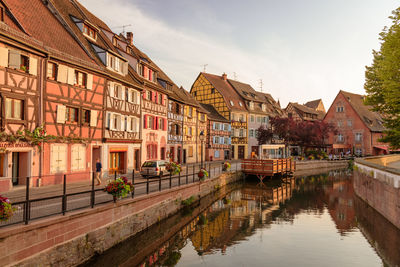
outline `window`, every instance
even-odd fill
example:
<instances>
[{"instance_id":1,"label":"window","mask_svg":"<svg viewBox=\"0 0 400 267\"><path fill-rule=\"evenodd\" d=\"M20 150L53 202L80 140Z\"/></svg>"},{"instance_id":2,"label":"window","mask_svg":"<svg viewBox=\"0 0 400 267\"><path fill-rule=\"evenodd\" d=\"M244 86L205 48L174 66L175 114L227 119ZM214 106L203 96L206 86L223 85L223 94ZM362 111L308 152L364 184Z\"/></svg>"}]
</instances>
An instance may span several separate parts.
<instances>
[{"instance_id":1,"label":"window","mask_svg":"<svg viewBox=\"0 0 400 267\"><path fill-rule=\"evenodd\" d=\"M112 41L114 46L117 46L118 42L117 43L117 38L113 37Z\"/></svg>"},{"instance_id":2,"label":"window","mask_svg":"<svg viewBox=\"0 0 400 267\"><path fill-rule=\"evenodd\" d=\"M239 132L239 137L244 137L244 129L240 129Z\"/></svg>"},{"instance_id":3,"label":"window","mask_svg":"<svg viewBox=\"0 0 400 267\"><path fill-rule=\"evenodd\" d=\"M250 129L249 132L249 137L254 137L254 129Z\"/></svg>"},{"instance_id":4,"label":"window","mask_svg":"<svg viewBox=\"0 0 400 267\"><path fill-rule=\"evenodd\" d=\"M87 75L88 74L79 71L75 71L75 76L74 85L80 87L84 88L86 87Z\"/></svg>"},{"instance_id":5,"label":"window","mask_svg":"<svg viewBox=\"0 0 400 267\"><path fill-rule=\"evenodd\" d=\"M347 124L350 128L352 125L352 120L348 120L347 123Z\"/></svg>"},{"instance_id":6,"label":"window","mask_svg":"<svg viewBox=\"0 0 400 267\"><path fill-rule=\"evenodd\" d=\"M242 113L240 116L240 120L239 118L240 122L244 122L245 120L244 121L244 116Z\"/></svg>"},{"instance_id":7,"label":"window","mask_svg":"<svg viewBox=\"0 0 400 267\"><path fill-rule=\"evenodd\" d=\"M23 100L7 98L5 100L5 117L8 119L23 120L24 118L24 102Z\"/></svg>"},{"instance_id":8,"label":"window","mask_svg":"<svg viewBox=\"0 0 400 267\"><path fill-rule=\"evenodd\" d=\"M84 24L83 27L82 32L87 36L93 39L96 39L96 30L92 27L86 24Z\"/></svg>"},{"instance_id":9,"label":"window","mask_svg":"<svg viewBox=\"0 0 400 267\"><path fill-rule=\"evenodd\" d=\"M192 127L188 127L188 135L191 136L192 136Z\"/></svg>"},{"instance_id":10,"label":"window","mask_svg":"<svg viewBox=\"0 0 400 267\"><path fill-rule=\"evenodd\" d=\"M243 106L241 101L240 103L239 101L239 105L242 107Z\"/></svg>"},{"instance_id":11,"label":"window","mask_svg":"<svg viewBox=\"0 0 400 267\"><path fill-rule=\"evenodd\" d=\"M91 111L89 110L84 109L82 113L83 113L83 115L82 122L86 124L90 124L90 117Z\"/></svg>"},{"instance_id":12,"label":"window","mask_svg":"<svg viewBox=\"0 0 400 267\"><path fill-rule=\"evenodd\" d=\"M234 104L232 100L230 100L230 105L233 106L234 106Z\"/></svg>"},{"instance_id":13,"label":"window","mask_svg":"<svg viewBox=\"0 0 400 267\"><path fill-rule=\"evenodd\" d=\"M147 91L147 100L153 101L152 100L152 92L151 91Z\"/></svg>"},{"instance_id":14,"label":"window","mask_svg":"<svg viewBox=\"0 0 400 267\"><path fill-rule=\"evenodd\" d=\"M154 124L153 125L154 118L151 116L147 116L148 121L147 122L147 127L148 129L152 129Z\"/></svg>"},{"instance_id":15,"label":"window","mask_svg":"<svg viewBox=\"0 0 400 267\"><path fill-rule=\"evenodd\" d=\"M162 118L158 118L158 129L163 130L164 130L164 119Z\"/></svg>"},{"instance_id":16,"label":"window","mask_svg":"<svg viewBox=\"0 0 400 267\"><path fill-rule=\"evenodd\" d=\"M340 105L339 104L336 108L336 112L340 112L339 113L344 111L344 107Z\"/></svg>"},{"instance_id":17,"label":"window","mask_svg":"<svg viewBox=\"0 0 400 267\"><path fill-rule=\"evenodd\" d=\"M57 64L50 62L49 61L47 68L47 78L53 80L57 80L57 76L58 68Z\"/></svg>"},{"instance_id":18,"label":"window","mask_svg":"<svg viewBox=\"0 0 400 267\"><path fill-rule=\"evenodd\" d=\"M262 111L265 112L266 110L266 106L267 105L263 104L260 106L262 107Z\"/></svg>"},{"instance_id":19,"label":"window","mask_svg":"<svg viewBox=\"0 0 400 267\"><path fill-rule=\"evenodd\" d=\"M362 133L356 133L355 136L355 141L357 142L361 142L362 140Z\"/></svg>"},{"instance_id":20,"label":"window","mask_svg":"<svg viewBox=\"0 0 400 267\"><path fill-rule=\"evenodd\" d=\"M224 124L223 127L224 132L225 131L229 131L229 125L228 124Z\"/></svg>"},{"instance_id":21,"label":"window","mask_svg":"<svg viewBox=\"0 0 400 267\"><path fill-rule=\"evenodd\" d=\"M343 142L344 140L344 136L342 134L338 134L338 139L337 137L338 141L339 142Z\"/></svg>"},{"instance_id":22,"label":"window","mask_svg":"<svg viewBox=\"0 0 400 267\"><path fill-rule=\"evenodd\" d=\"M254 103L253 102L249 102L249 107L250 109L254 109Z\"/></svg>"},{"instance_id":23,"label":"window","mask_svg":"<svg viewBox=\"0 0 400 267\"><path fill-rule=\"evenodd\" d=\"M342 127L342 121L339 120L337 123L338 125L338 127Z\"/></svg>"},{"instance_id":24,"label":"window","mask_svg":"<svg viewBox=\"0 0 400 267\"><path fill-rule=\"evenodd\" d=\"M162 100L163 96L162 94L157 95L159 96L158 99L158 103L161 104L162 104Z\"/></svg>"},{"instance_id":25,"label":"window","mask_svg":"<svg viewBox=\"0 0 400 267\"><path fill-rule=\"evenodd\" d=\"M214 151L214 158L216 158L216 159L220 157L220 152L221 151L218 150Z\"/></svg>"},{"instance_id":26,"label":"window","mask_svg":"<svg viewBox=\"0 0 400 267\"><path fill-rule=\"evenodd\" d=\"M175 132L174 130L175 134L176 135L180 135L179 125L177 124L173 125L175 126Z\"/></svg>"},{"instance_id":27,"label":"window","mask_svg":"<svg viewBox=\"0 0 400 267\"><path fill-rule=\"evenodd\" d=\"M22 55L21 54L20 69L27 73L29 73L29 57Z\"/></svg>"},{"instance_id":28,"label":"window","mask_svg":"<svg viewBox=\"0 0 400 267\"><path fill-rule=\"evenodd\" d=\"M191 118L193 114L193 108L191 107L189 107L188 112L188 116Z\"/></svg>"},{"instance_id":29,"label":"window","mask_svg":"<svg viewBox=\"0 0 400 267\"><path fill-rule=\"evenodd\" d=\"M193 157L193 146L189 146L189 157Z\"/></svg>"},{"instance_id":30,"label":"window","mask_svg":"<svg viewBox=\"0 0 400 267\"><path fill-rule=\"evenodd\" d=\"M71 170L74 171L85 170L86 168L86 145L83 145L79 144L77 145L72 145L71 150Z\"/></svg>"},{"instance_id":31,"label":"window","mask_svg":"<svg viewBox=\"0 0 400 267\"><path fill-rule=\"evenodd\" d=\"M67 145L60 145L52 144L51 147L50 156L50 160L51 164L50 165L50 169L51 173L56 173L65 172L66 170L66 166L67 150L66 152Z\"/></svg>"},{"instance_id":32,"label":"window","mask_svg":"<svg viewBox=\"0 0 400 267\"><path fill-rule=\"evenodd\" d=\"M268 118L266 115L264 118L263 116L263 121L262 122L267 124L268 122Z\"/></svg>"},{"instance_id":33,"label":"window","mask_svg":"<svg viewBox=\"0 0 400 267\"><path fill-rule=\"evenodd\" d=\"M70 107L66 107L66 113L65 118L66 120L64 121L74 123L78 122L79 114L79 110L78 108Z\"/></svg>"},{"instance_id":34,"label":"window","mask_svg":"<svg viewBox=\"0 0 400 267\"><path fill-rule=\"evenodd\" d=\"M214 138L214 144L219 144L220 142L219 143L219 138L220 137L216 136Z\"/></svg>"},{"instance_id":35,"label":"window","mask_svg":"<svg viewBox=\"0 0 400 267\"><path fill-rule=\"evenodd\" d=\"M257 123L261 123L261 121L262 117L257 116Z\"/></svg>"},{"instance_id":36,"label":"window","mask_svg":"<svg viewBox=\"0 0 400 267\"><path fill-rule=\"evenodd\" d=\"M215 92L215 88L212 88L211 90L211 94L214 94Z\"/></svg>"},{"instance_id":37,"label":"window","mask_svg":"<svg viewBox=\"0 0 400 267\"><path fill-rule=\"evenodd\" d=\"M195 91L194 94L194 96L197 96L197 91Z\"/></svg>"},{"instance_id":38,"label":"window","mask_svg":"<svg viewBox=\"0 0 400 267\"><path fill-rule=\"evenodd\" d=\"M250 122L255 122L255 116L254 115L250 115Z\"/></svg>"}]
</instances>

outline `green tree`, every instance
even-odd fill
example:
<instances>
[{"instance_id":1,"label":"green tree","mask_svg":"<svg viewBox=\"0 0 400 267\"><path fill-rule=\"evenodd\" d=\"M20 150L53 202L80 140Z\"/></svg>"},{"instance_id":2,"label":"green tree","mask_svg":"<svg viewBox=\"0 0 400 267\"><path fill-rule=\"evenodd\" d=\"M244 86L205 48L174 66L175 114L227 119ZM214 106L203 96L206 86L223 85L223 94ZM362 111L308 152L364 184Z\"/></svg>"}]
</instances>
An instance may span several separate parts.
<instances>
[{"instance_id":1,"label":"green tree","mask_svg":"<svg viewBox=\"0 0 400 267\"><path fill-rule=\"evenodd\" d=\"M381 141L389 143L395 148L400 148L400 7L392 12L392 16L389 17L393 23L388 29L386 26L380 34L381 46L380 51L373 51L373 61L372 65L366 67L366 80L364 85L367 95L365 103L372 106L374 111L378 112L383 115L384 125L387 129L384 136Z\"/></svg>"}]
</instances>

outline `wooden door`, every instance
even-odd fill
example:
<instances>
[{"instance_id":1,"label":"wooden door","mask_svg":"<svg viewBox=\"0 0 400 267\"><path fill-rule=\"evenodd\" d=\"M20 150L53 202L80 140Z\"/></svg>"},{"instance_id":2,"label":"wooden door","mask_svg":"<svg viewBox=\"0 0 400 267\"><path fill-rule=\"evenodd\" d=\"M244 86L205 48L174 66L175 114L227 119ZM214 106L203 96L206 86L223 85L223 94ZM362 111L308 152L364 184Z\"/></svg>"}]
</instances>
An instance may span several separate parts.
<instances>
[{"instance_id":1,"label":"wooden door","mask_svg":"<svg viewBox=\"0 0 400 267\"><path fill-rule=\"evenodd\" d=\"M109 166L109 172L110 174L114 174L115 172L119 173L123 173L124 171L124 153L122 152L112 152L110 153Z\"/></svg>"},{"instance_id":2,"label":"wooden door","mask_svg":"<svg viewBox=\"0 0 400 267\"><path fill-rule=\"evenodd\" d=\"M139 171L140 169L140 153L139 149L135 149L134 152L134 167L136 171Z\"/></svg>"},{"instance_id":3,"label":"wooden door","mask_svg":"<svg viewBox=\"0 0 400 267\"><path fill-rule=\"evenodd\" d=\"M238 159L244 159L244 156L245 152L244 154L245 150L245 147L243 146L238 146Z\"/></svg>"},{"instance_id":4,"label":"wooden door","mask_svg":"<svg viewBox=\"0 0 400 267\"><path fill-rule=\"evenodd\" d=\"M18 185L19 179L19 152L12 152L12 181L13 185Z\"/></svg>"}]
</instances>

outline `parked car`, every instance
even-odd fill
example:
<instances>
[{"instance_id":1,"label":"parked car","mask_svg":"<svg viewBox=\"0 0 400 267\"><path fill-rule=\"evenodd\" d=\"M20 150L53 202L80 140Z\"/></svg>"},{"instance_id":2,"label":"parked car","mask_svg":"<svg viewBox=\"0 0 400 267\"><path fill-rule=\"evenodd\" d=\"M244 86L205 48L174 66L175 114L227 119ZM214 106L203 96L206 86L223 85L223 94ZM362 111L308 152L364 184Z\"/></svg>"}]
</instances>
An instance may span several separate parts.
<instances>
[{"instance_id":1,"label":"parked car","mask_svg":"<svg viewBox=\"0 0 400 267\"><path fill-rule=\"evenodd\" d=\"M165 174L167 174L166 165L167 162L162 160L156 160L154 161L145 161L142 166L141 169L140 174L144 177L160 177L164 175Z\"/></svg>"}]
</instances>

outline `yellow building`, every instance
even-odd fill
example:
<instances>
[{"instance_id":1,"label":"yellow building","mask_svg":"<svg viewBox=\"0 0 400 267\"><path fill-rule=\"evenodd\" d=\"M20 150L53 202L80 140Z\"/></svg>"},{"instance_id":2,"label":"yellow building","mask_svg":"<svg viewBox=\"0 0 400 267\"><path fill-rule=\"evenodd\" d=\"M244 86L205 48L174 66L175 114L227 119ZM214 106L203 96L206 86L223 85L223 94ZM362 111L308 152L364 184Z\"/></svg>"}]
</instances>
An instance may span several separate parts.
<instances>
[{"instance_id":1,"label":"yellow building","mask_svg":"<svg viewBox=\"0 0 400 267\"><path fill-rule=\"evenodd\" d=\"M227 119L231 122L231 134L232 138L231 157L234 159L244 159L248 157L248 135L247 137L248 129L248 112L245 104L240 96L228 81L226 73L221 76L201 72L193 84L191 89L191 93L198 102L212 105L218 113Z\"/></svg>"}]
</instances>

